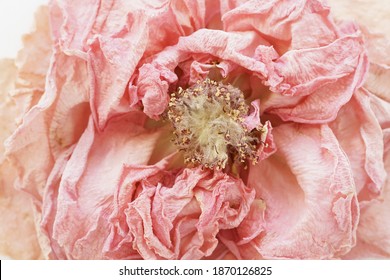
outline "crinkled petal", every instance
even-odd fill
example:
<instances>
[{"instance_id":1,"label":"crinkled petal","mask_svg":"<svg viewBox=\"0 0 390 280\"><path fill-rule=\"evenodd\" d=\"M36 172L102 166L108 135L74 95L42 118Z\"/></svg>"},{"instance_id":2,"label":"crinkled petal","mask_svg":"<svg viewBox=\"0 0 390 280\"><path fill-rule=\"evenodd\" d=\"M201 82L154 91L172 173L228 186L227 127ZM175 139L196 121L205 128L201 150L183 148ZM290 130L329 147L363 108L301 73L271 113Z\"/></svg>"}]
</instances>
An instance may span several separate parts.
<instances>
[{"instance_id":1,"label":"crinkled petal","mask_svg":"<svg viewBox=\"0 0 390 280\"><path fill-rule=\"evenodd\" d=\"M88 53L88 58L90 86L91 106L92 112L95 118L95 121L100 129L103 129L106 123L109 118L129 110L128 101L123 97L130 78L134 73L139 62L144 53L147 43L147 22L144 13L135 13L128 16L126 24L120 28L127 31L121 31L122 34L116 34L109 37L98 36L90 45ZM143 33L138 31L143 29Z\"/></svg>"},{"instance_id":2,"label":"crinkled petal","mask_svg":"<svg viewBox=\"0 0 390 280\"><path fill-rule=\"evenodd\" d=\"M164 259L198 259L212 255L218 244L217 235L220 230L237 227L242 221L249 211L249 207L254 197L254 191L246 187L240 179L233 178L221 172L203 171L198 167L197 169L185 169L175 178L174 182L162 183L158 182L156 186L150 186L150 180L143 182L141 193L130 205L126 212L128 225L134 238L134 246L140 253L143 258Z\"/></svg>"},{"instance_id":3,"label":"crinkled petal","mask_svg":"<svg viewBox=\"0 0 390 280\"><path fill-rule=\"evenodd\" d=\"M357 35L350 35L337 40L329 45L321 48L293 51L288 52L275 62L275 71L279 77L283 77L283 82L276 85L271 85L272 90L287 96L291 95L303 97L292 100L298 103L290 105L283 103L274 107L269 109L271 113L276 114L285 121L290 121L308 123L321 123L328 122L335 119L340 108L349 101L354 91L362 85L368 66L361 37ZM319 65L318 61L322 61Z\"/></svg>"},{"instance_id":4,"label":"crinkled petal","mask_svg":"<svg viewBox=\"0 0 390 280\"><path fill-rule=\"evenodd\" d=\"M208 4L204 1L136 1L99 1L91 0L83 2L58 0L51 3L51 23L53 27L53 35L61 50L67 53L71 53L81 58L88 60L90 87L91 108L95 121L100 129L103 129L109 118L127 111L138 103L138 98L134 94L134 85L130 84L130 100L127 99L126 90L129 81L133 81L136 75L136 67L144 56L147 57L160 51L168 45L176 44L180 36L189 35L198 29L206 26L218 10L216 8L218 3ZM147 99L145 103L152 103L159 97L153 96L153 100ZM157 29L159 36L154 34ZM146 109L147 114L151 110ZM206 7L211 9L206 11ZM138 95L146 94L142 92Z\"/></svg>"},{"instance_id":5,"label":"crinkled petal","mask_svg":"<svg viewBox=\"0 0 390 280\"><path fill-rule=\"evenodd\" d=\"M17 176L15 168L5 159L3 153L4 151L3 142L12 132L16 127L15 119L20 116L22 110L13 101L10 97L10 92L14 90L14 83L18 73L13 60L0 60L0 143L0 222L0 255L15 259L37 259L42 257L35 228L33 208L31 204L31 198L25 193L14 189L14 178Z\"/></svg>"},{"instance_id":6,"label":"crinkled petal","mask_svg":"<svg viewBox=\"0 0 390 280\"><path fill-rule=\"evenodd\" d=\"M390 66L382 65L375 64L371 63L368 75L364 85L370 92L383 99L390 103L390 96L389 92L390 84Z\"/></svg>"},{"instance_id":7,"label":"crinkled petal","mask_svg":"<svg viewBox=\"0 0 390 280\"><path fill-rule=\"evenodd\" d=\"M97 132L90 118L87 128L78 142L65 166L54 168L52 172L59 170L58 175L50 174L52 178L57 180L49 180L46 189L46 195L43 200L42 213L43 218L41 224L43 231L47 232L51 243L56 245L52 254L60 258L81 259L104 259L103 248L110 233L110 224L109 217L114 210L113 203L114 194L121 180L123 169L126 164L147 164L154 147L155 143L159 136L159 132L150 133L135 125L133 118L140 117L131 115L111 122L102 133ZM123 253L119 251L118 255L123 257Z\"/></svg>"},{"instance_id":8,"label":"crinkled petal","mask_svg":"<svg viewBox=\"0 0 390 280\"><path fill-rule=\"evenodd\" d=\"M359 201L368 200L378 196L384 183L386 177L386 173L382 159L383 155L384 147L382 131L381 127L370 104L370 93L362 89L356 92L349 103L341 109L337 118L331 125L331 127L337 138L341 146L347 155L351 165L354 177L356 188L359 195Z\"/></svg>"},{"instance_id":9,"label":"crinkled petal","mask_svg":"<svg viewBox=\"0 0 390 280\"><path fill-rule=\"evenodd\" d=\"M345 256L345 258L350 259L384 258L389 259L390 257L390 178L389 174L383 188L383 191L379 199L371 201L362 207L357 235L358 242L356 247L352 249L350 253ZM385 146L384 161L387 173L390 174L390 127L389 126L383 131Z\"/></svg>"},{"instance_id":10,"label":"crinkled petal","mask_svg":"<svg viewBox=\"0 0 390 280\"><path fill-rule=\"evenodd\" d=\"M50 64L50 60L52 52L52 40L50 36L49 23L49 12L47 7L41 6L37 11L35 15L35 26L32 32L23 36L23 48L18 53L15 62L18 69L18 76L15 82L15 89L12 93L12 96L20 109L25 113L38 102L45 89L46 74ZM17 121L20 121L19 116L18 117Z\"/></svg>"},{"instance_id":11,"label":"crinkled petal","mask_svg":"<svg viewBox=\"0 0 390 280\"><path fill-rule=\"evenodd\" d=\"M330 258L347 253L355 244L355 237L359 214L354 183L347 157L338 145L337 140L330 129L326 126L282 125L274 129L274 137L279 151L266 160L251 168L248 181L248 185L256 188L256 197L265 203L264 223L260 225L265 231L253 240L252 244L264 258ZM244 242L242 238L235 242Z\"/></svg>"},{"instance_id":12,"label":"crinkled petal","mask_svg":"<svg viewBox=\"0 0 390 280\"><path fill-rule=\"evenodd\" d=\"M7 156L18 171L18 177L17 186L27 191L40 201L45 184L57 156L77 141L84 129L87 123L89 112L87 82L85 79L87 68L86 62L76 57L71 58L62 53L56 53L52 64L48 72L48 83L46 86L45 93L36 105L24 116L22 126L21 124L11 137L7 139L6 148Z\"/></svg>"},{"instance_id":13,"label":"crinkled petal","mask_svg":"<svg viewBox=\"0 0 390 280\"><path fill-rule=\"evenodd\" d=\"M248 116L245 118L244 123L249 132L250 131L261 125L260 116L260 100L257 99L257 100L252 101L251 104L250 110Z\"/></svg>"},{"instance_id":14,"label":"crinkled petal","mask_svg":"<svg viewBox=\"0 0 390 280\"><path fill-rule=\"evenodd\" d=\"M317 47L328 44L333 41L336 37L337 32L332 21L329 16L329 8L320 1L312 1L302 0L296 1L280 0L272 0L260 1L252 0L246 2L223 14L224 29L228 31L242 31L255 30L277 48L278 52L282 53L290 47L294 49Z\"/></svg>"},{"instance_id":15,"label":"crinkled petal","mask_svg":"<svg viewBox=\"0 0 390 280\"><path fill-rule=\"evenodd\" d=\"M338 20L352 20L358 23L366 39L370 61L375 64L385 64L390 65L390 48L389 50L390 35L388 31L390 24L390 19L388 16L390 12L390 2L378 0L367 0L353 1L353 5L350 0L328 0L329 3L332 9L332 15Z\"/></svg>"},{"instance_id":16,"label":"crinkled petal","mask_svg":"<svg viewBox=\"0 0 390 280\"><path fill-rule=\"evenodd\" d=\"M138 79L139 88L138 95L144 106L144 111L149 117L156 118L156 115L164 111L168 103L168 97L170 85L175 83L179 77L176 74L178 66L183 66L183 62L190 60L197 61L200 57L201 61L205 61L205 55L208 55L208 63L212 63L219 60L239 66L253 72L262 77L266 76L267 71L265 64L254 57L257 47L265 42L253 32L248 32L228 33L218 30L213 30L201 29L186 37L181 37L177 45L167 48L154 57L152 61L148 64L144 64L140 69L140 75ZM180 78L181 83L185 84L191 81L182 80L184 76L189 78L194 76L187 72L191 70L190 66L181 69L183 73ZM231 66L219 68L222 70L227 69L231 70ZM204 79L206 76L199 75L197 79ZM225 76L229 73L221 73ZM152 103L148 98L152 98ZM156 107L156 111L152 106ZM157 102L156 106L154 102Z\"/></svg>"}]
</instances>

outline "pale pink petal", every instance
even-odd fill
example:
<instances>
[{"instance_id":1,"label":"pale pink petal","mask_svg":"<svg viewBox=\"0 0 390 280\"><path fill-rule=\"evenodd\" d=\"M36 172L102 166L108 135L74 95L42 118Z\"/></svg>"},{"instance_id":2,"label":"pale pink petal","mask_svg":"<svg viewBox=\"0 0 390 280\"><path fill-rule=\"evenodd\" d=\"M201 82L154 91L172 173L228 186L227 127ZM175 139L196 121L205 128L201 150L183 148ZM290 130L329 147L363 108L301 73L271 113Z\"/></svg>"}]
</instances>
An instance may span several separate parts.
<instances>
[{"instance_id":1,"label":"pale pink petal","mask_svg":"<svg viewBox=\"0 0 390 280\"><path fill-rule=\"evenodd\" d=\"M214 8L216 4L213 5L213 7L207 7L210 9L206 9L207 2L212 2L203 0L202 1L180 0L177 1L169 1L170 3L173 14L182 31L181 33L188 35L206 26L206 12L217 12L217 9ZM218 1L211 1L215 3Z\"/></svg>"},{"instance_id":2,"label":"pale pink petal","mask_svg":"<svg viewBox=\"0 0 390 280\"><path fill-rule=\"evenodd\" d=\"M230 251L237 259L263 259L259 252L257 248L259 239L259 235L265 230L265 219L264 221L265 215L266 205L263 200L259 199L255 199L252 204L250 210L248 214L242 222L237 229L227 230L221 232L218 236L221 241Z\"/></svg>"},{"instance_id":3,"label":"pale pink petal","mask_svg":"<svg viewBox=\"0 0 390 280\"><path fill-rule=\"evenodd\" d=\"M4 160L3 159L4 149L3 143L6 138L10 136L17 126L15 119L22 113L11 97L11 93L15 90L15 86L14 82L17 77L17 69L14 60L10 59L1 59L0 62L0 112L1 116L0 121L0 161Z\"/></svg>"},{"instance_id":4,"label":"pale pink petal","mask_svg":"<svg viewBox=\"0 0 390 280\"><path fill-rule=\"evenodd\" d=\"M9 257L15 259L37 259L42 257L41 250L38 243L35 227L33 210L30 197L25 193L19 190L14 190L14 178L17 176L15 168L4 158L4 151L3 142L12 132L16 127L15 119L19 117L23 110L16 105L11 98L10 94L15 88L15 79L17 78L18 72L13 60L8 59L6 60L0 60L0 152L0 248L0 255Z\"/></svg>"},{"instance_id":5,"label":"pale pink petal","mask_svg":"<svg viewBox=\"0 0 390 280\"><path fill-rule=\"evenodd\" d=\"M355 35L350 35L337 40L329 45L321 48L293 51L288 52L275 62L275 70L279 77L283 77L283 82L276 85L271 85L272 90L285 95L305 96L305 97L294 100L298 102L292 106L283 106L283 103L275 108L270 109L270 112L279 116L285 121L289 121L309 123L321 123L330 121L336 118L338 110L349 101L354 91L362 85L368 66L361 38Z\"/></svg>"},{"instance_id":6,"label":"pale pink petal","mask_svg":"<svg viewBox=\"0 0 390 280\"><path fill-rule=\"evenodd\" d=\"M382 159L384 148L382 130L380 125L371 106L370 101L371 94L363 89L356 92L349 103L341 109L336 120L330 125L338 140L341 146L349 158L354 177L356 188L359 195L359 201L369 200L379 195L386 177L386 173Z\"/></svg>"},{"instance_id":7,"label":"pale pink petal","mask_svg":"<svg viewBox=\"0 0 390 280\"><path fill-rule=\"evenodd\" d=\"M372 93L385 100L389 103L390 103L390 96L388 92L390 87L390 63L389 66L384 65L380 65L371 63L370 66L368 76L365 82L364 86Z\"/></svg>"},{"instance_id":8,"label":"pale pink petal","mask_svg":"<svg viewBox=\"0 0 390 280\"><path fill-rule=\"evenodd\" d=\"M328 0L329 3L332 9L332 15L338 20L352 20L358 23L366 39L370 61L375 64L385 64L390 65L390 51L389 47L390 37L389 31L390 19L388 16L390 12L390 2L379 0L361 0L352 2L349 0Z\"/></svg>"},{"instance_id":9,"label":"pale pink petal","mask_svg":"<svg viewBox=\"0 0 390 280\"><path fill-rule=\"evenodd\" d=\"M269 42L276 47L279 53L282 53L290 47L294 49L316 47L322 46L331 43L336 37L336 33L334 25L332 21L329 17L329 8L320 1L310 1L302 0L296 1L280 0L282 1L270 0L262 1L250 0L223 14L224 29L228 31L242 31L255 30Z\"/></svg>"},{"instance_id":10,"label":"pale pink petal","mask_svg":"<svg viewBox=\"0 0 390 280\"><path fill-rule=\"evenodd\" d=\"M279 1L269 0L267 1L248 1L223 15L224 28L229 31L242 31L255 30L270 43L282 56L273 63L266 62L264 55L259 51L259 59L267 65L268 73L266 83L275 92L290 96L294 95L307 96L306 98L284 98L275 106L263 104L273 114L277 114L282 120L309 123L323 123L334 119L338 111L351 97L354 90L360 86L367 69L367 63L362 39L351 24L347 28L335 26L329 15L329 7L318 1Z\"/></svg>"},{"instance_id":11,"label":"pale pink petal","mask_svg":"<svg viewBox=\"0 0 390 280\"><path fill-rule=\"evenodd\" d=\"M41 222L42 230L48 234L49 242L54 245L50 257L56 256L60 258L81 259L100 259L105 258L103 250L106 240L109 236L111 223L109 219L114 210L113 203L114 195L123 175L123 169L126 164L147 164L160 132L151 133L134 124L133 118L139 118L139 116L129 115L109 122L105 130L100 133L95 129L91 118L88 126L75 147L65 165L54 167L46 186L46 192L43 200L42 213L43 218ZM118 256L124 256L124 252L118 252ZM56 163L62 163L60 158Z\"/></svg>"},{"instance_id":12,"label":"pale pink petal","mask_svg":"<svg viewBox=\"0 0 390 280\"><path fill-rule=\"evenodd\" d=\"M0 189L1 194L0 209L0 224L2 224L0 235L0 250L2 255L7 255L15 259L35 259L43 257L38 241L35 225L34 208L29 195L13 188L19 170L14 166L4 159L4 148L3 143L6 138L10 136L20 122L23 114L37 103L44 90L45 79L51 53L51 42L48 24L48 7L40 7L36 13L35 18L35 26L32 32L23 36L23 48L19 51L15 61L5 60L0 60L0 143Z\"/></svg>"},{"instance_id":13,"label":"pale pink petal","mask_svg":"<svg viewBox=\"0 0 390 280\"><path fill-rule=\"evenodd\" d=\"M129 84L131 100L127 100L125 93L129 80L133 81L136 74L136 67L144 56L147 57L154 53L160 51L168 45L176 44L180 36L189 35L196 30L205 26L218 11L217 4L210 5L203 1L151 1L147 2L121 1L108 1L102 2L91 0L82 3L77 1L63 1L59 0L51 2L51 22L54 32L55 43L59 44L61 50L87 60L89 69L88 78L90 82L91 108L95 121L100 129L103 129L108 119L123 112L128 112L141 99L134 95L134 85ZM145 98L146 106L157 101L160 95ZM146 108L145 112L151 117L159 114L151 112L152 108ZM159 103L155 106L164 109ZM206 6L211 9L206 12ZM141 92L137 95L146 95ZM158 30L158 36L154 33Z\"/></svg>"},{"instance_id":14,"label":"pale pink petal","mask_svg":"<svg viewBox=\"0 0 390 280\"><path fill-rule=\"evenodd\" d=\"M388 175L385 183L381 197L377 200L371 201L363 206L361 210L361 214L357 234L358 242L356 248L351 250L350 254L346 255L345 258L350 259L384 258L389 259L390 257L390 182L390 178ZM388 174L390 174L390 127L388 126L384 130L385 152L384 157L385 167Z\"/></svg>"},{"instance_id":15,"label":"pale pink petal","mask_svg":"<svg viewBox=\"0 0 390 280\"><path fill-rule=\"evenodd\" d=\"M248 213L250 204L253 199L254 192L246 187L241 180L230 177L220 172L203 171L199 168L196 169L186 169L175 178L173 183L169 177L162 184L161 179L153 185L150 180L143 182L141 193L130 205L126 212L129 228L134 237L134 246L140 253L143 258L164 259L197 259L211 255L218 246L217 234L220 230L237 227Z\"/></svg>"},{"instance_id":16,"label":"pale pink petal","mask_svg":"<svg viewBox=\"0 0 390 280\"><path fill-rule=\"evenodd\" d=\"M389 46L390 42L390 36L388 31L388 27L390 23L389 17L387 16L390 12L390 3L378 0L374 0L370 1L366 0L357 1L354 5L350 5L350 1L344 0L330 0L334 16L339 20L351 19L358 23L365 38L365 43L368 50L368 55L370 62L370 66L368 76L364 86L372 93L389 102L390 100L388 93L388 89L390 85L390 50Z\"/></svg>"},{"instance_id":17,"label":"pale pink petal","mask_svg":"<svg viewBox=\"0 0 390 280\"><path fill-rule=\"evenodd\" d=\"M87 82L85 78L87 71L87 67L86 62L74 57L70 57L60 53L56 53L55 58L48 72L49 81L46 86L45 93L36 105L24 116L22 124L7 141L6 146L6 152L13 165L18 169L18 175L17 186L27 191L40 201L46 181L51 171L55 160L60 153L68 148L78 140L87 123L89 112Z\"/></svg>"},{"instance_id":18,"label":"pale pink petal","mask_svg":"<svg viewBox=\"0 0 390 280\"><path fill-rule=\"evenodd\" d=\"M231 10L232 10L243 4L249 0L220 0L220 5L221 15L223 15Z\"/></svg>"},{"instance_id":19,"label":"pale pink petal","mask_svg":"<svg viewBox=\"0 0 390 280\"><path fill-rule=\"evenodd\" d=\"M149 64L144 64L139 70L138 82L137 87L137 97L134 98L142 101L143 109L144 113L150 117L158 120L158 116L164 112L168 104L169 100L168 90L169 86L168 82L173 82L175 79L175 77L169 77L167 82L164 78L162 72L157 69L153 66Z\"/></svg>"},{"instance_id":20,"label":"pale pink petal","mask_svg":"<svg viewBox=\"0 0 390 280\"><path fill-rule=\"evenodd\" d=\"M99 36L92 41L89 46L88 55L89 75L87 76L90 80L90 91L92 112L96 123L100 129L103 129L108 119L121 113L129 111L129 106L128 101L123 98L130 77L134 73L139 62L145 51L148 39L147 36L147 22L144 13L135 13L127 17L127 24L121 27L125 32L118 30L121 34L116 34L109 37ZM138 31L143 30L143 32Z\"/></svg>"},{"instance_id":21,"label":"pale pink petal","mask_svg":"<svg viewBox=\"0 0 390 280\"><path fill-rule=\"evenodd\" d=\"M370 94L371 107L382 129L383 130L390 127L390 100L383 98L383 99L379 96L372 94Z\"/></svg>"},{"instance_id":22,"label":"pale pink petal","mask_svg":"<svg viewBox=\"0 0 390 280\"><path fill-rule=\"evenodd\" d=\"M260 126L261 125L260 116L260 100L257 99L257 100L252 101L251 104L250 108L249 115L245 118L244 123L248 130L248 131L252 131L255 128Z\"/></svg>"},{"instance_id":23,"label":"pale pink petal","mask_svg":"<svg viewBox=\"0 0 390 280\"><path fill-rule=\"evenodd\" d=\"M326 126L283 125L274 129L274 138L278 147L278 152L266 160L261 162L250 170L248 185L256 189L256 197L262 200L265 204L264 222L260 225L264 230L262 234L253 239L252 244L264 258L332 258L347 253L355 244L355 237L359 213L354 183L349 164L348 159L338 145L337 140L330 129Z\"/></svg>"},{"instance_id":24,"label":"pale pink petal","mask_svg":"<svg viewBox=\"0 0 390 280\"><path fill-rule=\"evenodd\" d=\"M149 117L156 118L156 116L165 110L168 102L168 90L177 81L178 77L176 73L177 67L184 66L184 68L180 69L183 73L180 78L180 83L186 84L193 80L195 75L188 73L193 70L195 66L192 62L201 60L202 64L207 60L212 65L213 61L221 61L233 64L244 68L257 74L262 77L267 75L266 65L254 57L257 47L265 42L253 32L227 33L219 30L213 30L201 29L186 37L181 37L177 45L167 48L154 57L149 64L144 64L140 69L140 74L138 78L138 97L142 102L144 106L144 111ZM201 70L197 72L197 80L206 78L208 71ZM228 69L232 70L231 66L226 67L220 67L221 71ZM222 73L223 77L230 73ZM183 63L187 61L191 63ZM204 73L203 77L200 73Z\"/></svg>"},{"instance_id":25,"label":"pale pink petal","mask_svg":"<svg viewBox=\"0 0 390 280\"><path fill-rule=\"evenodd\" d=\"M2 161L0 164L0 246L0 255L9 257L13 259L39 259L43 257L37 238L37 232L35 228L35 219L31 197L27 194L19 190L15 190L13 187L13 179L17 176L16 171L7 161Z\"/></svg>"},{"instance_id":26,"label":"pale pink petal","mask_svg":"<svg viewBox=\"0 0 390 280\"><path fill-rule=\"evenodd\" d=\"M35 26L32 32L23 36L23 48L19 51L15 61L15 63L18 69L18 76L15 82L15 90L12 94L13 98L18 105L18 107L26 112L39 101L39 99L44 92L46 76L49 66L52 53L52 41L50 36L49 23L49 12L47 7L41 6L37 11L35 15ZM19 115L17 120L20 121Z\"/></svg>"}]
</instances>

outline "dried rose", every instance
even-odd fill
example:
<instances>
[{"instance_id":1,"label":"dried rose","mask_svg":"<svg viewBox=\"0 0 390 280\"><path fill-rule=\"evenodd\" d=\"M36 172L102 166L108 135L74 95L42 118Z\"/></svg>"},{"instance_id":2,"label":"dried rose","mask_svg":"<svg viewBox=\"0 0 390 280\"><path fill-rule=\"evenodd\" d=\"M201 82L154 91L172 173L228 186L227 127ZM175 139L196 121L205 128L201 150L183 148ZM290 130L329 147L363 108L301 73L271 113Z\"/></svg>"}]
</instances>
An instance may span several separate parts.
<instances>
[{"instance_id":1,"label":"dried rose","mask_svg":"<svg viewBox=\"0 0 390 280\"><path fill-rule=\"evenodd\" d=\"M369 62L362 34L358 26L349 22L333 22L328 5L316 0L220 1L91 1L81 3L74 1L52 1L49 6L50 35L39 30L32 35L41 47L23 50L18 71L15 98L27 103L22 122L5 144L8 161L1 170L12 169L4 185L8 188L14 182L19 191L31 195L39 244L44 257L66 259L113 259L292 258L389 257L390 249L378 243L378 235L388 236L389 221L383 213L389 206L387 181L389 136L389 100L382 93L382 88L372 86L373 67L365 85ZM388 70L388 66L376 64L375 56L369 53L371 64Z\"/></svg>"}]
</instances>

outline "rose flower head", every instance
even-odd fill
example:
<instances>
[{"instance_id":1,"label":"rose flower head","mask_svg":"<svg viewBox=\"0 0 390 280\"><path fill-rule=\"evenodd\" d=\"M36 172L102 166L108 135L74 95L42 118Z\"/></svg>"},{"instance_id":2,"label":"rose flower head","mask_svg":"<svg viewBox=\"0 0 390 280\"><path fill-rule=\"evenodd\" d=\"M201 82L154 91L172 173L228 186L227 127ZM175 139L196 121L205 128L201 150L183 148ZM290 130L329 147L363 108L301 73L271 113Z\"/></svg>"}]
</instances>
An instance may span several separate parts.
<instances>
[{"instance_id":1,"label":"rose flower head","mask_svg":"<svg viewBox=\"0 0 390 280\"><path fill-rule=\"evenodd\" d=\"M334 14L325 0L257 0L241 1L219 0L87 1L53 0L37 12L35 30L24 37L24 46L15 60L1 61L0 84L3 146L0 162L1 194L1 253L14 258L82 259L277 259L390 258L390 184L387 174L390 169L390 100L389 95L390 61L382 55L390 52L388 37L368 18L362 17L356 22L344 20L342 7L346 0L337 3ZM13 232L18 232L18 248L15 244Z\"/></svg>"}]
</instances>

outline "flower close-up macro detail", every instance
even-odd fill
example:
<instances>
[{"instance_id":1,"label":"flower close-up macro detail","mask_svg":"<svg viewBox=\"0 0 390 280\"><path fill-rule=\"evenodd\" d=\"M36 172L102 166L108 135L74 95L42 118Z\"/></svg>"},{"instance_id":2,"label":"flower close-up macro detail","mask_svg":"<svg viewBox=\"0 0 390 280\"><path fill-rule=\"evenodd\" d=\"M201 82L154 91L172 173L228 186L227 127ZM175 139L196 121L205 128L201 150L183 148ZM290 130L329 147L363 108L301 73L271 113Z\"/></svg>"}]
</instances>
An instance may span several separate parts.
<instances>
[{"instance_id":1,"label":"flower close-up macro detail","mask_svg":"<svg viewBox=\"0 0 390 280\"><path fill-rule=\"evenodd\" d=\"M353 0L135 0L53 0L37 10L34 30L23 37L24 45L15 59L0 59L0 138L3 144L0 149L0 254L17 259L390 259L390 75L390 4L385 1Z\"/></svg>"}]
</instances>

